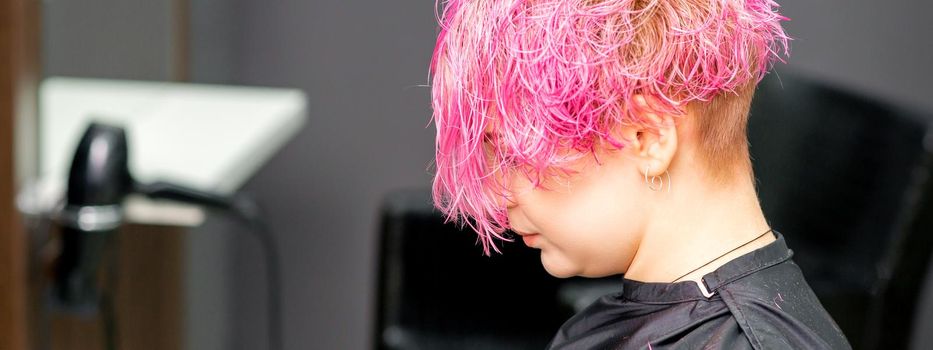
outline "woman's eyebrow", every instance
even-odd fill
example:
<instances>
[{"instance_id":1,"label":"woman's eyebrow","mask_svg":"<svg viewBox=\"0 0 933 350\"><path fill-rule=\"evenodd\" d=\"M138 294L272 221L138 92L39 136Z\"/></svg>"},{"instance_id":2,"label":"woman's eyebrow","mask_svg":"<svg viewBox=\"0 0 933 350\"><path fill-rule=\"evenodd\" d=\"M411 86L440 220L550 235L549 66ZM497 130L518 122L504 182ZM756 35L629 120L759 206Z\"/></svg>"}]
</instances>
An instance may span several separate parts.
<instances>
[{"instance_id":1,"label":"woman's eyebrow","mask_svg":"<svg viewBox=\"0 0 933 350\"><path fill-rule=\"evenodd\" d=\"M486 140L492 141L497 143L500 142L501 134L498 132L493 130L491 131L484 131L483 135Z\"/></svg>"},{"instance_id":2,"label":"woman's eyebrow","mask_svg":"<svg viewBox=\"0 0 933 350\"><path fill-rule=\"evenodd\" d=\"M488 127L484 130L483 134L483 138L488 141L490 142L494 142L499 143L500 133L495 130Z\"/></svg>"}]
</instances>

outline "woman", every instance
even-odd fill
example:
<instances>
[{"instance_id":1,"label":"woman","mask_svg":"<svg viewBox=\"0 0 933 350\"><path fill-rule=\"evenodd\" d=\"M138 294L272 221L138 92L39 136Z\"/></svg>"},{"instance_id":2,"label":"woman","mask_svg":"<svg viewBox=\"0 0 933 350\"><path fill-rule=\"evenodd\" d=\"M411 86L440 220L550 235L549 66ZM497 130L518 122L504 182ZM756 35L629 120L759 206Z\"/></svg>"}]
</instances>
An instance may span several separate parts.
<instances>
[{"instance_id":1,"label":"woman","mask_svg":"<svg viewBox=\"0 0 933 350\"><path fill-rule=\"evenodd\" d=\"M807 285L781 235L771 229L758 204L745 130L754 87L788 46L776 5L770 0L588 0L450 0L444 8L432 66L434 119L438 132L434 190L436 206L452 219L475 228L487 254L512 231L530 247L541 250L542 266L555 277L624 275L620 293L605 296L567 322L552 341L551 348L795 348L851 348L842 333Z\"/></svg>"}]
</instances>

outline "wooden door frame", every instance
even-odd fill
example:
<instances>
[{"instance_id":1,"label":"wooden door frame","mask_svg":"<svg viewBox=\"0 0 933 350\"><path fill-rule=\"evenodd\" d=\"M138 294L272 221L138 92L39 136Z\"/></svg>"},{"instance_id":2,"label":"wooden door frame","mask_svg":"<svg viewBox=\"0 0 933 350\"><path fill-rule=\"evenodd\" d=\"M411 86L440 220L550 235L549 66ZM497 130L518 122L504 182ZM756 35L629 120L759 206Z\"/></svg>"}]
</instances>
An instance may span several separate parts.
<instances>
[{"instance_id":1,"label":"wooden door frame","mask_svg":"<svg viewBox=\"0 0 933 350\"><path fill-rule=\"evenodd\" d=\"M26 179L34 177L37 169L37 101L39 70L39 0L0 0L0 349L26 349L30 347L31 322L29 317L27 260L29 256L27 238L15 200L18 189Z\"/></svg>"}]
</instances>

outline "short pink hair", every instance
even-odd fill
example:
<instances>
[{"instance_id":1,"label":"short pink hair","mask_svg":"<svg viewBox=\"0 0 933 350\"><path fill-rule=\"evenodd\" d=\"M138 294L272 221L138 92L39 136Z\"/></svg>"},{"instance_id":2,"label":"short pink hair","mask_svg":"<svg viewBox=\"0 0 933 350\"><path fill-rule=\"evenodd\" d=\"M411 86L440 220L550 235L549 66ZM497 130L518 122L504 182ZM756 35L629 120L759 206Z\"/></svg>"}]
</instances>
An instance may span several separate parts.
<instances>
[{"instance_id":1,"label":"short pink hair","mask_svg":"<svg viewBox=\"0 0 933 350\"><path fill-rule=\"evenodd\" d=\"M539 186L542 178L560 173L566 163L592 152L596 142L605 141L621 149L625 141L612 138L609 131L617 125L649 125L632 101L638 94L649 98L652 110L680 114L685 103L707 100L760 81L774 61L787 54L788 39L779 22L787 19L776 12L777 4L771 0L451 0L446 3L439 17L441 27L431 64L433 119L437 127L436 150L436 172L433 188L435 206L449 219L476 230L486 254L498 249L493 239L506 239L502 234L509 226L503 198L509 194L506 180L517 171ZM493 125L497 136L492 141L484 130Z\"/></svg>"}]
</instances>

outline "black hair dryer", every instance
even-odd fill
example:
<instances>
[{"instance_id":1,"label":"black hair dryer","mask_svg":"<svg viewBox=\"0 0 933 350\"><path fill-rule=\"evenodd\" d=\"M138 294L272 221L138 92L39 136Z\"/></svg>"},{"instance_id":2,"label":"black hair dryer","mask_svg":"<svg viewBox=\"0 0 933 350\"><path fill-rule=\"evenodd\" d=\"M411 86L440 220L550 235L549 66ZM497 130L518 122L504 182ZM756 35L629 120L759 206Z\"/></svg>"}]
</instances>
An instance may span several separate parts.
<instances>
[{"instance_id":1,"label":"black hair dryer","mask_svg":"<svg viewBox=\"0 0 933 350\"><path fill-rule=\"evenodd\" d=\"M56 218L61 227L61 253L54 268L53 295L57 305L67 310L92 313L96 311L100 297L97 278L100 265L113 244L116 232L124 221L123 201L130 193L137 193L152 199L161 199L185 202L229 211L235 203L233 198L165 182L143 183L136 182L131 175L128 165L128 144L126 134L122 128L93 122L86 130L76 149L69 173L66 200Z\"/></svg>"},{"instance_id":2,"label":"black hair dryer","mask_svg":"<svg viewBox=\"0 0 933 350\"><path fill-rule=\"evenodd\" d=\"M133 181L128 170L128 147L124 130L118 127L94 123L88 127L77 148L71 166L68 179L66 200L58 218L61 229L61 253L54 269L53 295L59 306L69 310L95 312L99 301L98 280L97 275L101 261L113 241L117 230L123 222L123 200L133 187Z\"/></svg>"},{"instance_id":3,"label":"black hair dryer","mask_svg":"<svg viewBox=\"0 0 933 350\"><path fill-rule=\"evenodd\" d=\"M247 222L253 229L266 253L267 263L269 322L269 343L271 349L281 349L281 328L279 324L280 307L277 292L279 285L278 260L273 237L259 218L259 209L253 201L243 196L230 196L203 191L166 182L142 183L134 181L128 167L128 147L126 135L122 128L96 123L92 123L87 129L76 150L69 174L66 200L62 209L57 216L61 229L61 253L55 265L52 290L54 302L62 309L76 313L93 314L100 310L101 292L98 287L98 272L103 261L112 251L110 246L114 244L117 231L124 221L123 201L131 193L141 194L151 199L179 201L231 212Z\"/></svg>"}]
</instances>

